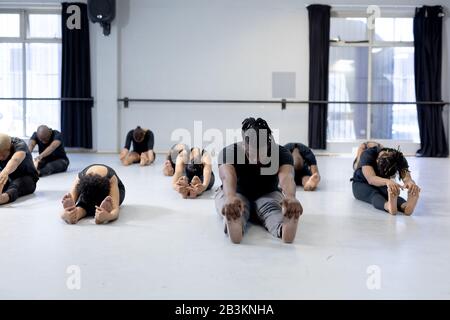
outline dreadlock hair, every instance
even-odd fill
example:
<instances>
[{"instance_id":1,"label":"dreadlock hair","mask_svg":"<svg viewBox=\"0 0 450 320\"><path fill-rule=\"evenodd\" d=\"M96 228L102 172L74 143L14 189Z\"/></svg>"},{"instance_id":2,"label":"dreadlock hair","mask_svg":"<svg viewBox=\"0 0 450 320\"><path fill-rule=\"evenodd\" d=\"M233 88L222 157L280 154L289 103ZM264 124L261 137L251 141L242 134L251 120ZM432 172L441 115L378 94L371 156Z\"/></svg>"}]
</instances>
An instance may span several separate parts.
<instances>
[{"instance_id":1,"label":"dreadlock hair","mask_svg":"<svg viewBox=\"0 0 450 320\"><path fill-rule=\"evenodd\" d=\"M110 194L110 182L107 177L103 177L97 174L87 174L79 178L79 182L76 187L76 191L79 195L80 200L85 203L91 205L95 205L99 206L104 199Z\"/></svg>"},{"instance_id":2,"label":"dreadlock hair","mask_svg":"<svg viewBox=\"0 0 450 320\"><path fill-rule=\"evenodd\" d=\"M384 154L380 155L377 159L377 165L379 173L382 177L386 178L390 178L394 176L398 173L402 179L408 171L409 173L409 167L408 163L400 149L384 148L380 150L380 153L384 151Z\"/></svg>"},{"instance_id":3,"label":"dreadlock hair","mask_svg":"<svg viewBox=\"0 0 450 320\"><path fill-rule=\"evenodd\" d=\"M135 141L140 142L144 139L146 132L146 131L139 126L133 131L133 137Z\"/></svg>"},{"instance_id":4,"label":"dreadlock hair","mask_svg":"<svg viewBox=\"0 0 450 320\"><path fill-rule=\"evenodd\" d=\"M267 146L270 148L272 140L272 131L267 123L264 119L260 118L254 119L256 118L250 117L245 119L242 123L242 131L244 135L250 129L254 130L257 136L258 145L260 145L259 139L261 138L260 131L264 134L266 134L267 140ZM245 137L246 141L244 142L249 143L248 138L249 140L249 137Z\"/></svg>"}]
</instances>

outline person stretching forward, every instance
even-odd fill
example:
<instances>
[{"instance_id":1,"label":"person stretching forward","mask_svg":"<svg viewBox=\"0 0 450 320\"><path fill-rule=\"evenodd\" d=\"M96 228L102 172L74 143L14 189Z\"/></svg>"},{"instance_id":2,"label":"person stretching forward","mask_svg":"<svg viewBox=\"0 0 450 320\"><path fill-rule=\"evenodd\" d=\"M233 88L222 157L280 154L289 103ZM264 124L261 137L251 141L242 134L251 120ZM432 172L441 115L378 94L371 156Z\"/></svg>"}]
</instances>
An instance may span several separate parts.
<instances>
[{"instance_id":1,"label":"person stretching forward","mask_svg":"<svg viewBox=\"0 0 450 320\"><path fill-rule=\"evenodd\" d=\"M243 142L233 144L224 148L219 155L219 173L223 185L217 189L215 200L217 212L223 217L225 231L233 243L240 243L243 237L244 230L251 213L255 213L264 226L271 234L287 243L293 243L296 234L299 218L303 211L301 204L296 198L296 185L294 179L293 157L287 149L275 143L269 127L266 121L262 119L246 118L242 124L242 132Z\"/></svg>"}]
</instances>

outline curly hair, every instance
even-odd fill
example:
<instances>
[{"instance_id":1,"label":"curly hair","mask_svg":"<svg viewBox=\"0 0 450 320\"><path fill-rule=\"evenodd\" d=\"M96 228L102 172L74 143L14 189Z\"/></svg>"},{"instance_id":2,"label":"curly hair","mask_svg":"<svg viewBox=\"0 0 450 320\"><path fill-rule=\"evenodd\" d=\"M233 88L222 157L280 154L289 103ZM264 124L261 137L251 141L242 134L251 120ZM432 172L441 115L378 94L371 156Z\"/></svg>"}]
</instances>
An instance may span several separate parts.
<instances>
[{"instance_id":1,"label":"curly hair","mask_svg":"<svg viewBox=\"0 0 450 320\"><path fill-rule=\"evenodd\" d=\"M91 205L95 205L99 206L104 199L110 194L110 181L107 177L103 177L97 174L86 174L79 179L79 182L76 187L76 191L79 195L79 199L85 203Z\"/></svg>"},{"instance_id":2,"label":"curly hair","mask_svg":"<svg viewBox=\"0 0 450 320\"><path fill-rule=\"evenodd\" d=\"M407 161L402 152L398 149L384 148L380 150L379 155L377 159L377 165L379 173L382 177L389 178L393 177L398 173L402 179L408 171L409 173L409 166Z\"/></svg>"}]
</instances>

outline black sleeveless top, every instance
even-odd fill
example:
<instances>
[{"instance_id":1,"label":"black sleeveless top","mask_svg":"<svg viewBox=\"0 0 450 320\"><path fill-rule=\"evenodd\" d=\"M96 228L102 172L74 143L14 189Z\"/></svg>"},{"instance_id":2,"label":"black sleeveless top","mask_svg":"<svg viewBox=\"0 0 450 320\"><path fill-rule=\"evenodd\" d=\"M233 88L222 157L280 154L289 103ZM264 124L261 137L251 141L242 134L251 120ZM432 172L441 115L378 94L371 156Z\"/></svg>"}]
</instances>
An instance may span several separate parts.
<instances>
[{"instance_id":1,"label":"black sleeveless top","mask_svg":"<svg viewBox=\"0 0 450 320\"><path fill-rule=\"evenodd\" d=\"M191 180L194 176L198 176L203 182L203 176L204 164L202 163L195 163L189 162L191 163L185 164L185 173L188 179ZM201 154L202 158L206 152L207 151L203 149Z\"/></svg>"},{"instance_id":2,"label":"black sleeveless top","mask_svg":"<svg viewBox=\"0 0 450 320\"><path fill-rule=\"evenodd\" d=\"M109 179L114 178L112 177L116 176L118 183L119 191L124 190L125 190L125 188L122 182L116 173L114 169L106 165L100 164L93 164L83 169L80 173L79 171L78 177L80 178L84 177L87 173L89 169L95 166L101 166L107 168L107 173L106 177Z\"/></svg>"}]
</instances>

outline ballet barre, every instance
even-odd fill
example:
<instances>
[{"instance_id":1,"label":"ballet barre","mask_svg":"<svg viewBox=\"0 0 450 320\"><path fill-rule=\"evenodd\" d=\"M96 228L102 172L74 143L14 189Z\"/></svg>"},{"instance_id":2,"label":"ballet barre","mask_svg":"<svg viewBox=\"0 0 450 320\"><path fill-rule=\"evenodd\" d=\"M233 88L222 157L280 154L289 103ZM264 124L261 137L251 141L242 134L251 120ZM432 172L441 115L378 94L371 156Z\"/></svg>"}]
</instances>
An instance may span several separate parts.
<instances>
[{"instance_id":1,"label":"ballet barre","mask_svg":"<svg viewBox=\"0 0 450 320\"><path fill-rule=\"evenodd\" d=\"M289 100L285 99L277 100L234 100L212 99L150 99L130 98L127 97L123 98L119 98L118 101L123 103L125 108L129 108L129 103L141 103L145 102L154 103L193 103L226 104L277 104L281 105L281 109L285 110L288 104L339 104L362 105L435 105L439 106L450 105L450 102L442 101L423 101L419 102L391 101L334 101L312 100Z\"/></svg>"}]
</instances>

